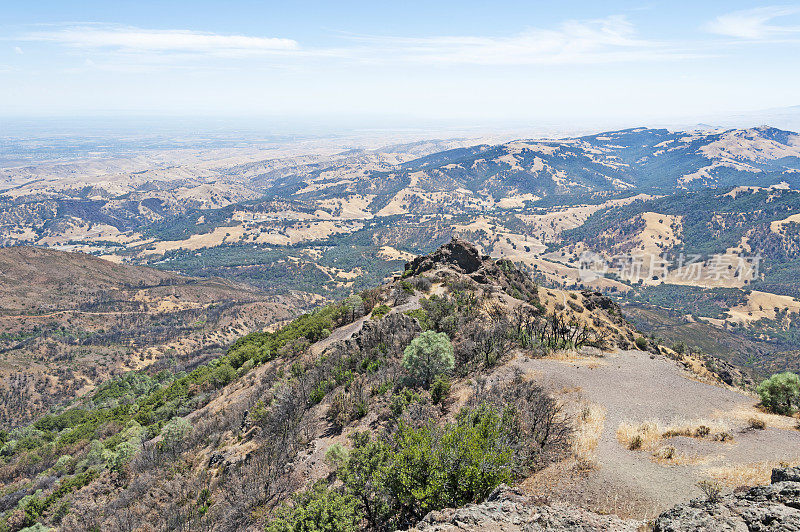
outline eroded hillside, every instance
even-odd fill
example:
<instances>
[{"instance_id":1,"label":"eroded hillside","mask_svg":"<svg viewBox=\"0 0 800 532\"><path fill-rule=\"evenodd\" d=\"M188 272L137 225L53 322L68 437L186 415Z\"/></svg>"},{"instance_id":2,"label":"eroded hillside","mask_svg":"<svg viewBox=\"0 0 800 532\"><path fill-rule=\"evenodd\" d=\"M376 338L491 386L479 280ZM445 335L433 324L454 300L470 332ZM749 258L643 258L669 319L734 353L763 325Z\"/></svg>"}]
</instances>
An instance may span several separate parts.
<instances>
[{"instance_id":1,"label":"eroded hillside","mask_svg":"<svg viewBox=\"0 0 800 532\"><path fill-rule=\"evenodd\" d=\"M652 517L649 512L688 499L695 474L714 474L679 458L694 452L713 455L719 450L757 446L760 438L784 439L788 449L795 449L799 432L770 416L765 432L737 432L755 412L755 400L723 385L700 361L645 342L646 351L625 351L641 341L612 300L593 291L544 290L510 261L481 255L475 247L456 239L430 255L407 262L404 273L382 285L318 309L274 331L250 333L232 344L225 354L187 373L151 375L136 371L106 383L70 408L42 417L33 424L2 435L0 513L12 531L38 522L64 530L175 530L291 530L307 521L342 530L390 530L413 527L431 511L484 500L501 482L514 483L538 504L572 492L571 502L592 510L640 519ZM725 406L717 424L695 436L692 427L710 422L686 417L687 447L683 448L666 429L647 440L647 447L630 449L621 433L626 416L651 416L675 424L671 416L700 414L666 402L663 409L644 407L671 386L670 382L687 383L682 398L703 397L710 417ZM641 473L674 479L646 497L630 497ZM603 486L612 486L628 506L612 506L594 495ZM748 467L740 454L725 452L725 458L706 465ZM676 448L667 459L658 450L670 445ZM731 439L711 439L722 430L730 431Z\"/></svg>"},{"instance_id":2,"label":"eroded hillside","mask_svg":"<svg viewBox=\"0 0 800 532\"><path fill-rule=\"evenodd\" d=\"M279 299L254 289L220 279L199 279L143 267L117 264L83 254L28 247L0 248L0 397L0 425L7 427L20 425L50 408L84 395L101 383L130 370L148 368L152 376L163 370L174 372L189 370L220 353L231 341L241 335L289 318L299 309L314 303L316 297L302 293L290 294Z\"/></svg>"}]
</instances>

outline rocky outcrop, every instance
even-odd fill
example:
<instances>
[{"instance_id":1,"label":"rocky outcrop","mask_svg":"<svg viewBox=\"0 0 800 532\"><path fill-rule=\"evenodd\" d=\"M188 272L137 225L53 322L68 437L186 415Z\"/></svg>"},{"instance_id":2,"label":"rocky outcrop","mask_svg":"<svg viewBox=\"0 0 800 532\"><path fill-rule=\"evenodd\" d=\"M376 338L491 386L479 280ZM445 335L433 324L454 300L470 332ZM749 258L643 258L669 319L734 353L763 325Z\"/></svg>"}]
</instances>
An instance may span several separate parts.
<instances>
[{"instance_id":1,"label":"rocky outcrop","mask_svg":"<svg viewBox=\"0 0 800 532\"><path fill-rule=\"evenodd\" d=\"M440 247L435 251L427 255L417 257L405 265L405 269L413 275L417 275L433 269L439 265L448 265L466 274L471 274L476 272L484 266L484 262L492 262L488 256L481 256L477 249L473 244L453 237L450 242Z\"/></svg>"},{"instance_id":2,"label":"rocky outcrop","mask_svg":"<svg viewBox=\"0 0 800 532\"><path fill-rule=\"evenodd\" d=\"M529 276L519 270L513 262L507 259L493 260L489 256L481 255L477 248L472 244L454 237L450 242L442 246L432 253L424 256L417 257L405 265L406 275L419 275L440 268L448 268L465 275L481 285L493 284L499 286L503 291L512 296L530 303L539 302L538 287Z\"/></svg>"},{"instance_id":3,"label":"rocky outcrop","mask_svg":"<svg viewBox=\"0 0 800 532\"><path fill-rule=\"evenodd\" d=\"M800 531L800 468L773 469L771 485L757 486L741 493L735 493L723 496L716 500L697 499L677 506L659 516L654 523L654 532L678 532L702 530L711 532L720 531Z\"/></svg>"},{"instance_id":4,"label":"rocky outcrop","mask_svg":"<svg viewBox=\"0 0 800 532\"><path fill-rule=\"evenodd\" d=\"M550 531L557 532L624 531L651 530L655 532L692 532L700 530L707 532L779 532L800 532L800 467L773 469L771 485L753 487L742 492L725 495L716 500L698 499L677 506L663 513L652 523L599 514L561 502L545 503L524 494L518 489L500 485L483 503L431 512L410 531L415 532L455 532L464 531L531 532Z\"/></svg>"},{"instance_id":5,"label":"rocky outcrop","mask_svg":"<svg viewBox=\"0 0 800 532\"><path fill-rule=\"evenodd\" d=\"M795 467L790 467L773 469L771 476L771 483L786 482L795 482L800 483L800 466Z\"/></svg>"},{"instance_id":6,"label":"rocky outcrop","mask_svg":"<svg viewBox=\"0 0 800 532\"><path fill-rule=\"evenodd\" d=\"M721 382L731 386L740 386L746 388L754 388L757 384L752 375L744 371L740 368L724 360L710 355L702 354L697 354L704 361L706 368L714 374Z\"/></svg>"},{"instance_id":7,"label":"rocky outcrop","mask_svg":"<svg viewBox=\"0 0 800 532\"><path fill-rule=\"evenodd\" d=\"M525 532L562 531L581 532L614 530L620 532L637 530L644 524L639 521L621 519L615 516L598 514L576 507L561 503L545 504L523 494L518 489L500 485L483 503L470 505L456 509L447 509L430 513L411 531L418 532L452 532L463 531L492 532Z\"/></svg>"}]
</instances>

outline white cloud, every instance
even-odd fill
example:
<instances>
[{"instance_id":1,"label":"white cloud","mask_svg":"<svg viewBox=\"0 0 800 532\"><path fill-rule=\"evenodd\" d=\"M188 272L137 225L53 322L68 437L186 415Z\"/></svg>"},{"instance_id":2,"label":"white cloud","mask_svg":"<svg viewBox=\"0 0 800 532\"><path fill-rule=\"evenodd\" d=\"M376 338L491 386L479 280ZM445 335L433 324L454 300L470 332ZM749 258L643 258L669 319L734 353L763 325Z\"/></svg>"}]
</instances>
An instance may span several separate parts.
<instances>
[{"instance_id":1,"label":"white cloud","mask_svg":"<svg viewBox=\"0 0 800 532\"><path fill-rule=\"evenodd\" d=\"M515 35L490 37L484 36L437 36L414 38L383 36L343 35L343 46L305 49L296 41L291 39L207 33L185 30L156 30L100 24L60 26L53 30L29 33L22 38L31 41L52 42L72 49L108 55L114 64L128 62L132 65L164 65L188 57L232 57L335 58L364 63L386 64L402 62L409 63L447 65L498 65L585 64L634 61L668 60L700 56L695 52L681 49L673 44L660 43L639 38L632 23L626 17L617 15L595 20L566 21L554 29L532 28Z\"/></svg>"},{"instance_id":2,"label":"white cloud","mask_svg":"<svg viewBox=\"0 0 800 532\"><path fill-rule=\"evenodd\" d=\"M634 26L623 16L612 16L601 19L586 21L567 21L554 30L533 28L511 37L491 37L463 36L416 38L352 37L369 45L359 49L360 55L375 59L404 60L450 64L520 65L541 64L588 63L667 59L696 56L692 53L659 43L637 38Z\"/></svg>"},{"instance_id":3,"label":"white cloud","mask_svg":"<svg viewBox=\"0 0 800 532\"><path fill-rule=\"evenodd\" d=\"M733 12L720 16L706 25L706 29L711 32L727 36L753 40L759 40L784 37L794 34L800 33L800 26L794 26L770 24L774 19L800 13L800 6L770 6Z\"/></svg>"},{"instance_id":4,"label":"white cloud","mask_svg":"<svg viewBox=\"0 0 800 532\"><path fill-rule=\"evenodd\" d=\"M14 48L14 52L19 55L21 55L24 53L22 49L18 46L15 46Z\"/></svg>"},{"instance_id":5,"label":"white cloud","mask_svg":"<svg viewBox=\"0 0 800 532\"><path fill-rule=\"evenodd\" d=\"M33 32L25 36L25 40L52 42L79 49L127 52L168 54L173 53L229 56L250 55L290 52L299 48L298 42L290 39L266 37L254 37L239 35L226 35L185 30L154 30L123 26L95 25L69 26L50 31Z\"/></svg>"}]
</instances>

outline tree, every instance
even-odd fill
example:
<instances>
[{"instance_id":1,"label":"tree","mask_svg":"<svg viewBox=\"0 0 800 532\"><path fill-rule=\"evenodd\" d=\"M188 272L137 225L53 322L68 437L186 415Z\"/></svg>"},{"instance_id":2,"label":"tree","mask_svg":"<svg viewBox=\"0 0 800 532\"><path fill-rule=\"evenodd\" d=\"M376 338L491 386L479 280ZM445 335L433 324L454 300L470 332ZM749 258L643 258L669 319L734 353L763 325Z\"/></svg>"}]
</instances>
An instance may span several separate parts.
<instances>
[{"instance_id":1,"label":"tree","mask_svg":"<svg viewBox=\"0 0 800 532\"><path fill-rule=\"evenodd\" d=\"M184 418L174 418L164 426L161 431L163 446L173 452L176 452L178 448L182 445L184 439L191 429L191 424Z\"/></svg>"},{"instance_id":2,"label":"tree","mask_svg":"<svg viewBox=\"0 0 800 532\"><path fill-rule=\"evenodd\" d=\"M342 302L341 306L343 318L345 323L350 323L354 321L364 314L364 302L360 295L355 294L348 297Z\"/></svg>"},{"instance_id":3,"label":"tree","mask_svg":"<svg viewBox=\"0 0 800 532\"><path fill-rule=\"evenodd\" d=\"M772 375L769 379L762 381L757 390L763 405L770 410L776 413L787 415L791 415L794 411L794 406L800 405L800 376L789 371Z\"/></svg>"},{"instance_id":4,"label":"tree","mask_svg":"<svg viewBox=\"0 0 800 532\"><path fill-rule=\"evenodd\" d=\"M446 333L437 333L433 331L424 331L405 348L402 365L409 373L412 379L427 389L438 375L452 370L454 366L454 352L452 344Z\"/></svg>"}]
</instances>

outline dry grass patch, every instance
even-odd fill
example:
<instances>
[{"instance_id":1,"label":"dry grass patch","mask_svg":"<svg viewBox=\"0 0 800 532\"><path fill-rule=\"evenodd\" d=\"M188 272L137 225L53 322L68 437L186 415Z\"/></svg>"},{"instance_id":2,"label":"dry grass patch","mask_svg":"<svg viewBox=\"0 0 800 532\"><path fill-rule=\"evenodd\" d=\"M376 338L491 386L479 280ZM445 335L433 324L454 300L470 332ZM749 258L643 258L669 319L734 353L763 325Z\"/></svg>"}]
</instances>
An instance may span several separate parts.
<instances>
[{"instance_id":1,"label":"dry grass patch","mask_svg":"<svg viewBox=\"0 0 800 532\"><path fill-rule=\"evenodd\" d=\"M798 419L796 418L774 414L749 405L743 405L728 411L716 411L711 415L715 417L740 421L748 427L750 424L750 420L754 418L762 420L768 428L788 430L796 429L798 424Z\"/></svg>"},{"instance_id":2,"label":"dry grass patch","mask_svg":"<svg viewBox=\"0 0 800 532\"><path fill-rule=\"evenodd\" d=\"M725 442L732 441L733 437L726 423L714 420L677 420L666 426L655 420L650 420L637 424L625 421L619 425L616 435L619 442L629 450L637 450L652 451L656 449L662 440L680 436L695 438L706 438L716 441Z\"/></svg>"},{"instance_id":3,"label":"dry grass patch","mask_svg":"<svg viewBox=\"0 0 800 532\"><path fill-rule=\"evenodd\" d=\"M774 468L800 465L800 458L789 461L765 461L740 464L711 467L704 470L703 473L712 479L726 486L730 487L764 485L769 484L772 470Z\"/></svg>"},{"instance_id":4,"label":"dry grass patch","mask_svg":"<svg viewBox=\"0 0 800 532\"><path fill-rule=\"evenodd\" d=\"M572 439L572 449L580 469L594 469L596 466L596 449L604 426L606 415L606 409L597 404L585 402L581 405L577 419L576 427Z\"/></svg>"},{"instance_id":5,"label":"dry grass patch","mask_svg":"<svg viewBox=\"0 0 800 532\"><path fill-rule=\"evenodd\" d=\"M579 353L573 350L554 350L543 357L544 359L573 364L578 364L593 368L607 365L606 361L602 359L602 354L595 356L595 355Z\"/></svg>"},{"instance_id":6,"label":"dry grass patch","mask_svg":"<svg viewBox=\"0 0 800 532\"><path fill-rule=\"evenodd\" d=\"M703 458L695 454L693 455L689 455L679 451L673 445L663 445L652 452L651 457L652 460L658 463L666 465L681 465L696 464L703 461Z\"/></svg>"}]
</instances>

